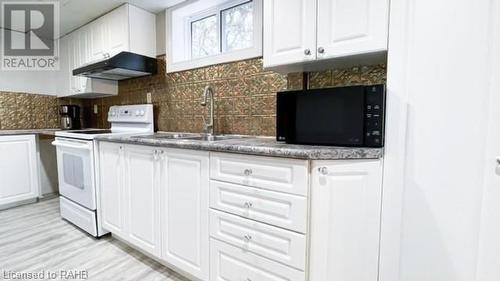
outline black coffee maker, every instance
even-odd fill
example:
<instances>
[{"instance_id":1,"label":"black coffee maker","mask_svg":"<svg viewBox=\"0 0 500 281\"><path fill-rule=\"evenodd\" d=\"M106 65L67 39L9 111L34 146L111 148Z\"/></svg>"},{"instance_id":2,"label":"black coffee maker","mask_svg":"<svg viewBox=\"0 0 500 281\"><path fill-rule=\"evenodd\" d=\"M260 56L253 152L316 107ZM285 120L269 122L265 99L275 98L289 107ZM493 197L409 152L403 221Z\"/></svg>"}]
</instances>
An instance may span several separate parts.
<instances>
[{"instance_id":1,"label":"black coffee maker","mask_svg":"<svg viewBox=\"0 0 500 281\"><path fill-rule=\"evenodd\" d=\"M63 130L74 130L81 129L80 112L80 107L76 105L62 105L61 104L59 114L60 112L60 128Z\"/></svg>"}]
</instances>

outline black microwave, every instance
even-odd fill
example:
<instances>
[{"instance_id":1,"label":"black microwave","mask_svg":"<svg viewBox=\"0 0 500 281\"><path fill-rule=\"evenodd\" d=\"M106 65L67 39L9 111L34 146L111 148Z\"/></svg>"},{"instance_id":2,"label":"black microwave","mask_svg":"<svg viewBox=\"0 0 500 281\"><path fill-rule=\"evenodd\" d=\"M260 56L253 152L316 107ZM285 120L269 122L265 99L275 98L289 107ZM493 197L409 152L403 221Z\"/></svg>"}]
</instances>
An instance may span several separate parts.
<instances>
[{"instance_id":1,"label":"black microwave","mask_svg":"<svg viewBox=\"0 0 500 281\"><path fill-rule=\"evenodd\" d=\"M383 147L384 143L385 84L365 86L353 86L295 91L279 92L277 96L277 116L276 121L277 141L282 141L293 144L327 145L361 147Z\"/></svg>"}]
</instances>

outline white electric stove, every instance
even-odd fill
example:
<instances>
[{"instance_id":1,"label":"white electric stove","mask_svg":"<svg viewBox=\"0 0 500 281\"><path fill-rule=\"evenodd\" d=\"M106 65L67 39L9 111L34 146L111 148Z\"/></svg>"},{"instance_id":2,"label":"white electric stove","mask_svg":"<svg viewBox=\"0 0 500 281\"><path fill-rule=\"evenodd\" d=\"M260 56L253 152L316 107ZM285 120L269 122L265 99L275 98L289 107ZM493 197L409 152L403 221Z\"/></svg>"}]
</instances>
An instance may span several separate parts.
<instances>
[{"instance_id":1,"label":"white electric stove","mask_svg":"<svg viewBox=\"0 0 500 281\"><path fill-rule=\"evenodd\" d=\"M72 223L94 236L99 237L107 233L102 229L97 209L95 162L97 158L97 153L95 137L111 135L136 135L154 133L153 108L152 104L141 105L112 106L109 110L107 119L111 124L111 129L92 129L68 131L59 131L55 133L56 137L53 143L57 148L57 162L58 170L61 216Z\"/></svg>"}]
</instances>

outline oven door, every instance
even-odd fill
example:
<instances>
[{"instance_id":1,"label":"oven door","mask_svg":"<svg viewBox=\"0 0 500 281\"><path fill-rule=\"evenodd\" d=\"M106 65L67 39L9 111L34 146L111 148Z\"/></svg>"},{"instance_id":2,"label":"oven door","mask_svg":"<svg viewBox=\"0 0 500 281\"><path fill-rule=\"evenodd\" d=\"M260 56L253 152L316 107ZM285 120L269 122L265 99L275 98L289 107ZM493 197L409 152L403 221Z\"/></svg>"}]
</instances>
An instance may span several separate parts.
<instances>
[{"instance_id":1,"label":"oven door","mask_svg":"<svg viewBox=\"0 0 500 281\"><path fill-rule=\"evenodd\" d=\"M78 140L74 139L62 138L57 137L52 144L57 147L57 160L59 184L59 191L62 196L87 208L92 210L96 209L95 187L94 170L94 152L93 141Z\"/></svg>"}]
</instances>

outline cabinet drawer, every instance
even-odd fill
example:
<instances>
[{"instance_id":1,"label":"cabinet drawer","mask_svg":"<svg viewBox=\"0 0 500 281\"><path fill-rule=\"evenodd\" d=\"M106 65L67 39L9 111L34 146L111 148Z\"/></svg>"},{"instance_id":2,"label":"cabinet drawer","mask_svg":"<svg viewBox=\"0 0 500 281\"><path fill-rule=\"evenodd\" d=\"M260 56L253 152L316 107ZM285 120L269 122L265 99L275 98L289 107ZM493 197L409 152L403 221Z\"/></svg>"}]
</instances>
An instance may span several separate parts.
<instances>
[{"instance_id":1,"label":"cabinet drawer","mask_svg":"<svg viewBox=\"0 0 500 281\"><path fill-rule=\"evenodd\" d=\"M307 200L305 197L269 191L238 185L211 180L210 185L210 207L255 220L303 233L306 233L307 209Z\"/></svg>"},{"instance_id":2,"label":"cabinet drawer","mask_svg":"<svg viewBox=\"0 0 500 281\"><path fill-rule=\"evenodd\" d=\"M305 281L305 273L259 256L248 251L229 245L215 239L211 239L210 244L211 267L210 272L210 280L215 281L240 281L244 280L261 281Z\"/></svg>"},{"instance_id":3,"label":"cabinet drawer","mask_svg":"<svg viewBox=\"0 0 500 281\"><path fill-rule=\"evenodd\" d=\"M304 235L247 219L215 210L210 210L210 234L212 237L268 258L296 268L300 270L305 270L306 254L306 240Z\"/></svg>"},{"instance_id":4,"label":"cabinet drawer","mask_svg":"<svg viewBox=\"0 0 500 281\"><path fill-rule=\"evenodd\" d=\"M308 184L308 161L304 160L274 158L270 157L253 156L217 153L212 153L210 159L210 173L211 179L240 184L299 195L307 196Z\"/></svg>"}]
</instances>

